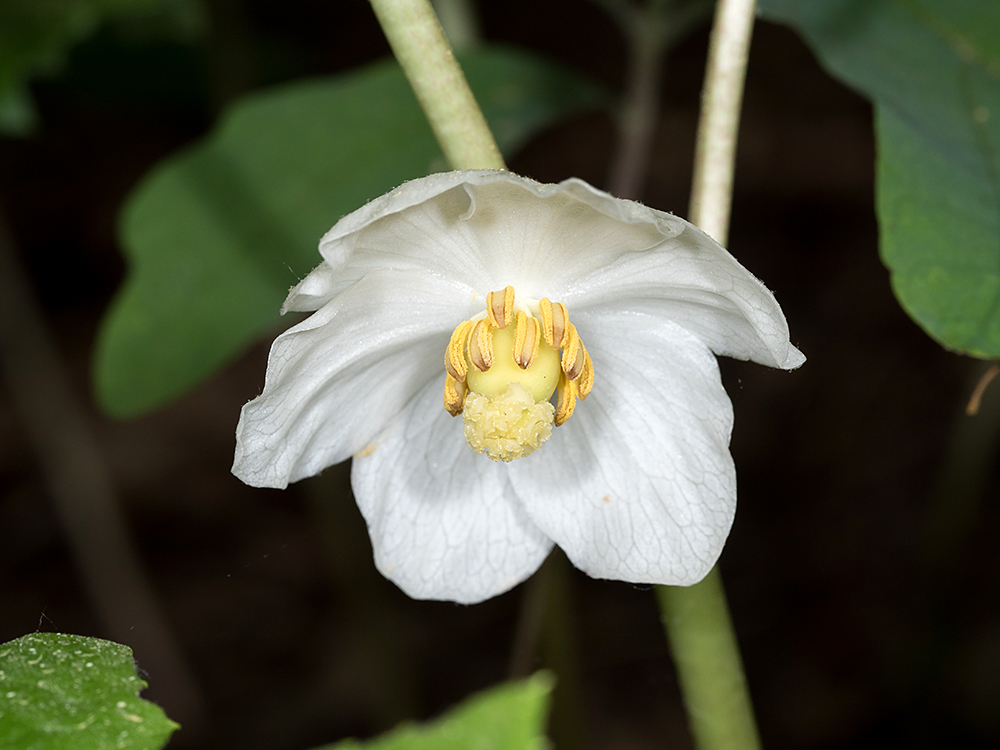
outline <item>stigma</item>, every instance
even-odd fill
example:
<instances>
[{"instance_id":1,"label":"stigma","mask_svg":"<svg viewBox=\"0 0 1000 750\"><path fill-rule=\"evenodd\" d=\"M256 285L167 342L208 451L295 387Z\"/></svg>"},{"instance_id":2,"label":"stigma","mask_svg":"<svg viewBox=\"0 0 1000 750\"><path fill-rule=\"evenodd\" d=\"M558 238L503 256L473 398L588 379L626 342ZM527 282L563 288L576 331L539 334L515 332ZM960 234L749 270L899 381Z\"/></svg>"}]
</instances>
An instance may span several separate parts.
<instances>
[{"instance_id":1,"label":"stigma","mask_svg":"<svg viewBox=\"0 0 1000 750\"><path fill-rule=\"evenodd\" d=\"M507 462L532 454L551 436L553 426L562 426L573 414L577 399L586 399L594 382L593 364L563 304L544 298L537 301L516 299L514 288L508 285L504 290L488 293L485 311L460 324L453 333L445 354L446 377L443 402L445 409L453 416L463 415L466 441L476 453L484 453L493 460ZM556 404L549 401L557 393Z\"/></svg>"}]
</instances>

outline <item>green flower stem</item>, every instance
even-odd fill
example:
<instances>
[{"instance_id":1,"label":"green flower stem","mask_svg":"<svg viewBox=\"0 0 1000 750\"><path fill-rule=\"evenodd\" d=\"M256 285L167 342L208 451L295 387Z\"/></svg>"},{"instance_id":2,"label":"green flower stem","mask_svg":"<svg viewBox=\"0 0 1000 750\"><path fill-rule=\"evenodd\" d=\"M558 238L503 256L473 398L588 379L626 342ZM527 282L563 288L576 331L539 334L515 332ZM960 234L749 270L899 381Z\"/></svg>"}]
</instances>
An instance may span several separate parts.
<instances>
[{"instance_id":1,"label":"green flower stem","mask_svg":"<svg viewBox=\"0 0 1000 750\"><path fill-rule=\"evenodd\" d=\"M755 0L719 0L716 8L702 98L702 106L698 130L689 219L724 246L728 236L736 146L743 89L755 9Z\"/></svg>"},{"instance_id":2,"label":"green flower stem","mask_svg":"<svg viewBox=\"0 0 1000 750\"><path fill-rule=\"evenodd\" d=\"M394 53L412 87L450 166L454 169L472 169L481 168L506 169L505 164L490 130L446 39L429 0L369 0Z\"/></svg>"},{"instance_id":3,"label":"green flower stem","mask_svg":"<svg viewBox=\"0 0 1000 750\"><path fill-rule=\"evenodd\" d=\"M716 568L700 583L690 587L657 587L663 622L671 645L693 735L698 750L756 750L760 743L738 647L719 574ZM754 14L754 0L719 0L713 27L698 134L690 220L723 244L727 239L740 108Z\"/></svg>"},{"instance_id":4,"label":"green flower stem","mask_svg":"<svg viewBox=\"0 0 1000 750\"><path fill-rule=\"evenodd\" d=\"M657 592L664 626L669 638L695 744L699 750L755 750L761 747L738 647L727 605L721 578L716 567L701 582L691 587L657 586Z\"/></svg>"}]
</instances>

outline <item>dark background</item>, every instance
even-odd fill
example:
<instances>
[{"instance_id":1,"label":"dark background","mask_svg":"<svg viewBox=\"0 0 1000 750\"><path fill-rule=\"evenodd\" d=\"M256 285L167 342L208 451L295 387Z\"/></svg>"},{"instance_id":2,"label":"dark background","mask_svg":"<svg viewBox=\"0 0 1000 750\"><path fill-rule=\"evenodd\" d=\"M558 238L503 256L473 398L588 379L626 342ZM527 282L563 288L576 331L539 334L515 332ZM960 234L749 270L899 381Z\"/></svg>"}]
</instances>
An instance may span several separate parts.
<instances>
[{"instance_id":1,"label":"dark background","mask_svg":"<svg viewBox=\"0 0 1000 750\"><path fill-rule=\"evenodd\" d=\"M170 747L299 750L350 735L368 737L406 718L424 719L525 667L553 667L559 676L551 732L559 750L690 747L680 698L651 589L586 578L556 554L534 581L476 607L410 600L375 572L363 520L350 499L347 465L283 491L248 489L229 474L238 409L262 388L268 342L263 341L209 382L167 409L127 423L99 416L90 399L89 359L99 319L126 270L115 242L116 215L126 194L157 160L206 133L223 104L245 90L309 75L335 73L389 53L366 2L212 0L207 35L192 43L132 38L107 28L76 48L62 74L33 85L42 125L29 139L0 139L0 207L71 379L73 392L86 408L144 567L200 691L191 703L151 671L147 695L186 725ZM730 245L732 252L774 291L809 362L792 374L728 360L721 363L737 417L732 447L739 473L740 507L721 562L764 741L768 748L1000 747L1000 519L996 462L1000 392L988 390L981 416L965 417L964 406L986 364L946 352L909 320L891 295L888 273L878 260L871 107L824 74L793 32L759 21L748 74ZM108 637L107 628L84 590L38 456L6 389L0 389L0 643L39 629ZM544 52L620 92L626 47L603 12L581 0L482 2L484 37ZM704 26L670 52L662 105L645 202L684 215L708 33ZM606 186L616 134L611 116L593 112L545 132L510 162L511 169L546 182L573 175ZM534 621L541 629L536 643L522 636Z\"/></svg>"}]
</instances>

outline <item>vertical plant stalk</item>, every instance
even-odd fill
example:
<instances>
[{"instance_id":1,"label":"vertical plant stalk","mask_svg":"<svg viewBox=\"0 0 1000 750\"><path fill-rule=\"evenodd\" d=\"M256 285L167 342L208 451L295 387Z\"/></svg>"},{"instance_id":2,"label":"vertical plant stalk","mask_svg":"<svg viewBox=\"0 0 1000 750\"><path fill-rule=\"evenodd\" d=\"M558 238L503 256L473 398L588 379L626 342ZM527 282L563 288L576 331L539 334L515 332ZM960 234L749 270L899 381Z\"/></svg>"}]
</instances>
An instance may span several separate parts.
<instances>
[{"instance_id":1,"label":"vertical plant stalk","mask_svg":"<svg viewBox=\"0 0 1000 750\"><path fill-rule=\"evenodd\" d=\"M506 169L505 164L491 132L447 41L429 0L369 0L385 35L411 86L451 167L455 169Z\"/></svg>"},{"instance_id":2,"label":"vertical plant stalk","mask_svg":"<svg viewBox=\"0 0 1000 750\"><path fill-rule=\"evenodd\" d=\"M657 587L663 622L670 642L695 744L701 750L756 750L761 745L719 570L715 569L701 582L691 587ZM725 243L728 233L738 126L754 13L755 0L718 0L713 28L699 124L691 203L690 220L721 243Z\"/></svg>"},{"instance_id":3,"label":"vertical plant stalk","mask_svg":"<svg viewBox=\"0 0 1000 750\"><path fill-rule=\"evenodd\" d=\"M714 19L698 131L689 219L724 246L727 240L731 206L736 147L742 99L756 0L719 0Z\"/></svg>"},{"instance_id":4,"label":"vertical plant stalk","mask_svg":"<svg viewBox=\"0 0 1000 750\"><path fill-rule=\"evenodd\" d=\"M758 750L761 746L739 651L718 569L714 568L701 582L691 587L658 586L657 591L663 623L669 639L695 745L700 750Z\"/></svg>"},{"instance_id":5,"label":"vertical plant stalk","mask_svg":"<svg viewBox=\"0 0 1000 750\"><path fill-rule=\"evenodd\" d=\"M556 548L523 587L521 605L508 670L508 680L519 680L529 677L540 666L555 673L558 686L550 711L549 726L550 738L556 747L578 749L589 747L588 722L579 657L580 647L574 623L573 567L562 551Z\"/></svg>"}]
</instances>

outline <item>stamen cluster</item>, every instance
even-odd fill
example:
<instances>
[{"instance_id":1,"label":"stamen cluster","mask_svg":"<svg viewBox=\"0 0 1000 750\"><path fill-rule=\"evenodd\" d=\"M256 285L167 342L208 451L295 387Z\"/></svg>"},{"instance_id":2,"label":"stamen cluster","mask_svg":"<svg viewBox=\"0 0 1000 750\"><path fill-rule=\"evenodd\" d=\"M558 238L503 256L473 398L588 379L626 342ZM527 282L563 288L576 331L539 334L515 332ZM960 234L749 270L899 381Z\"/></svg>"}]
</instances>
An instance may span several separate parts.
<instances>
[{"instance_id":1,"label":"stamen cluster","mask_svg":"<svg viewBox=\"0 0 1000 750\"><path fill-rule=\"evenodd\" d=\"M592 388L594 377L593 364L563 304L543 298L535 304L516 304L514 287L508 285L505 289L487 294L485 312L460 324L453 333L445 354L446 379L443 399L446 410L453 416L464 414L466 425L466 438L474 450L496 460L510 461L533 452L551 434L551 424L562 425L573 413L577 398L584 400ZM555 408L547 402L556 390L559 396ZM529 430L524 425L537 425Z\"/></svg>"}]
</instances>

